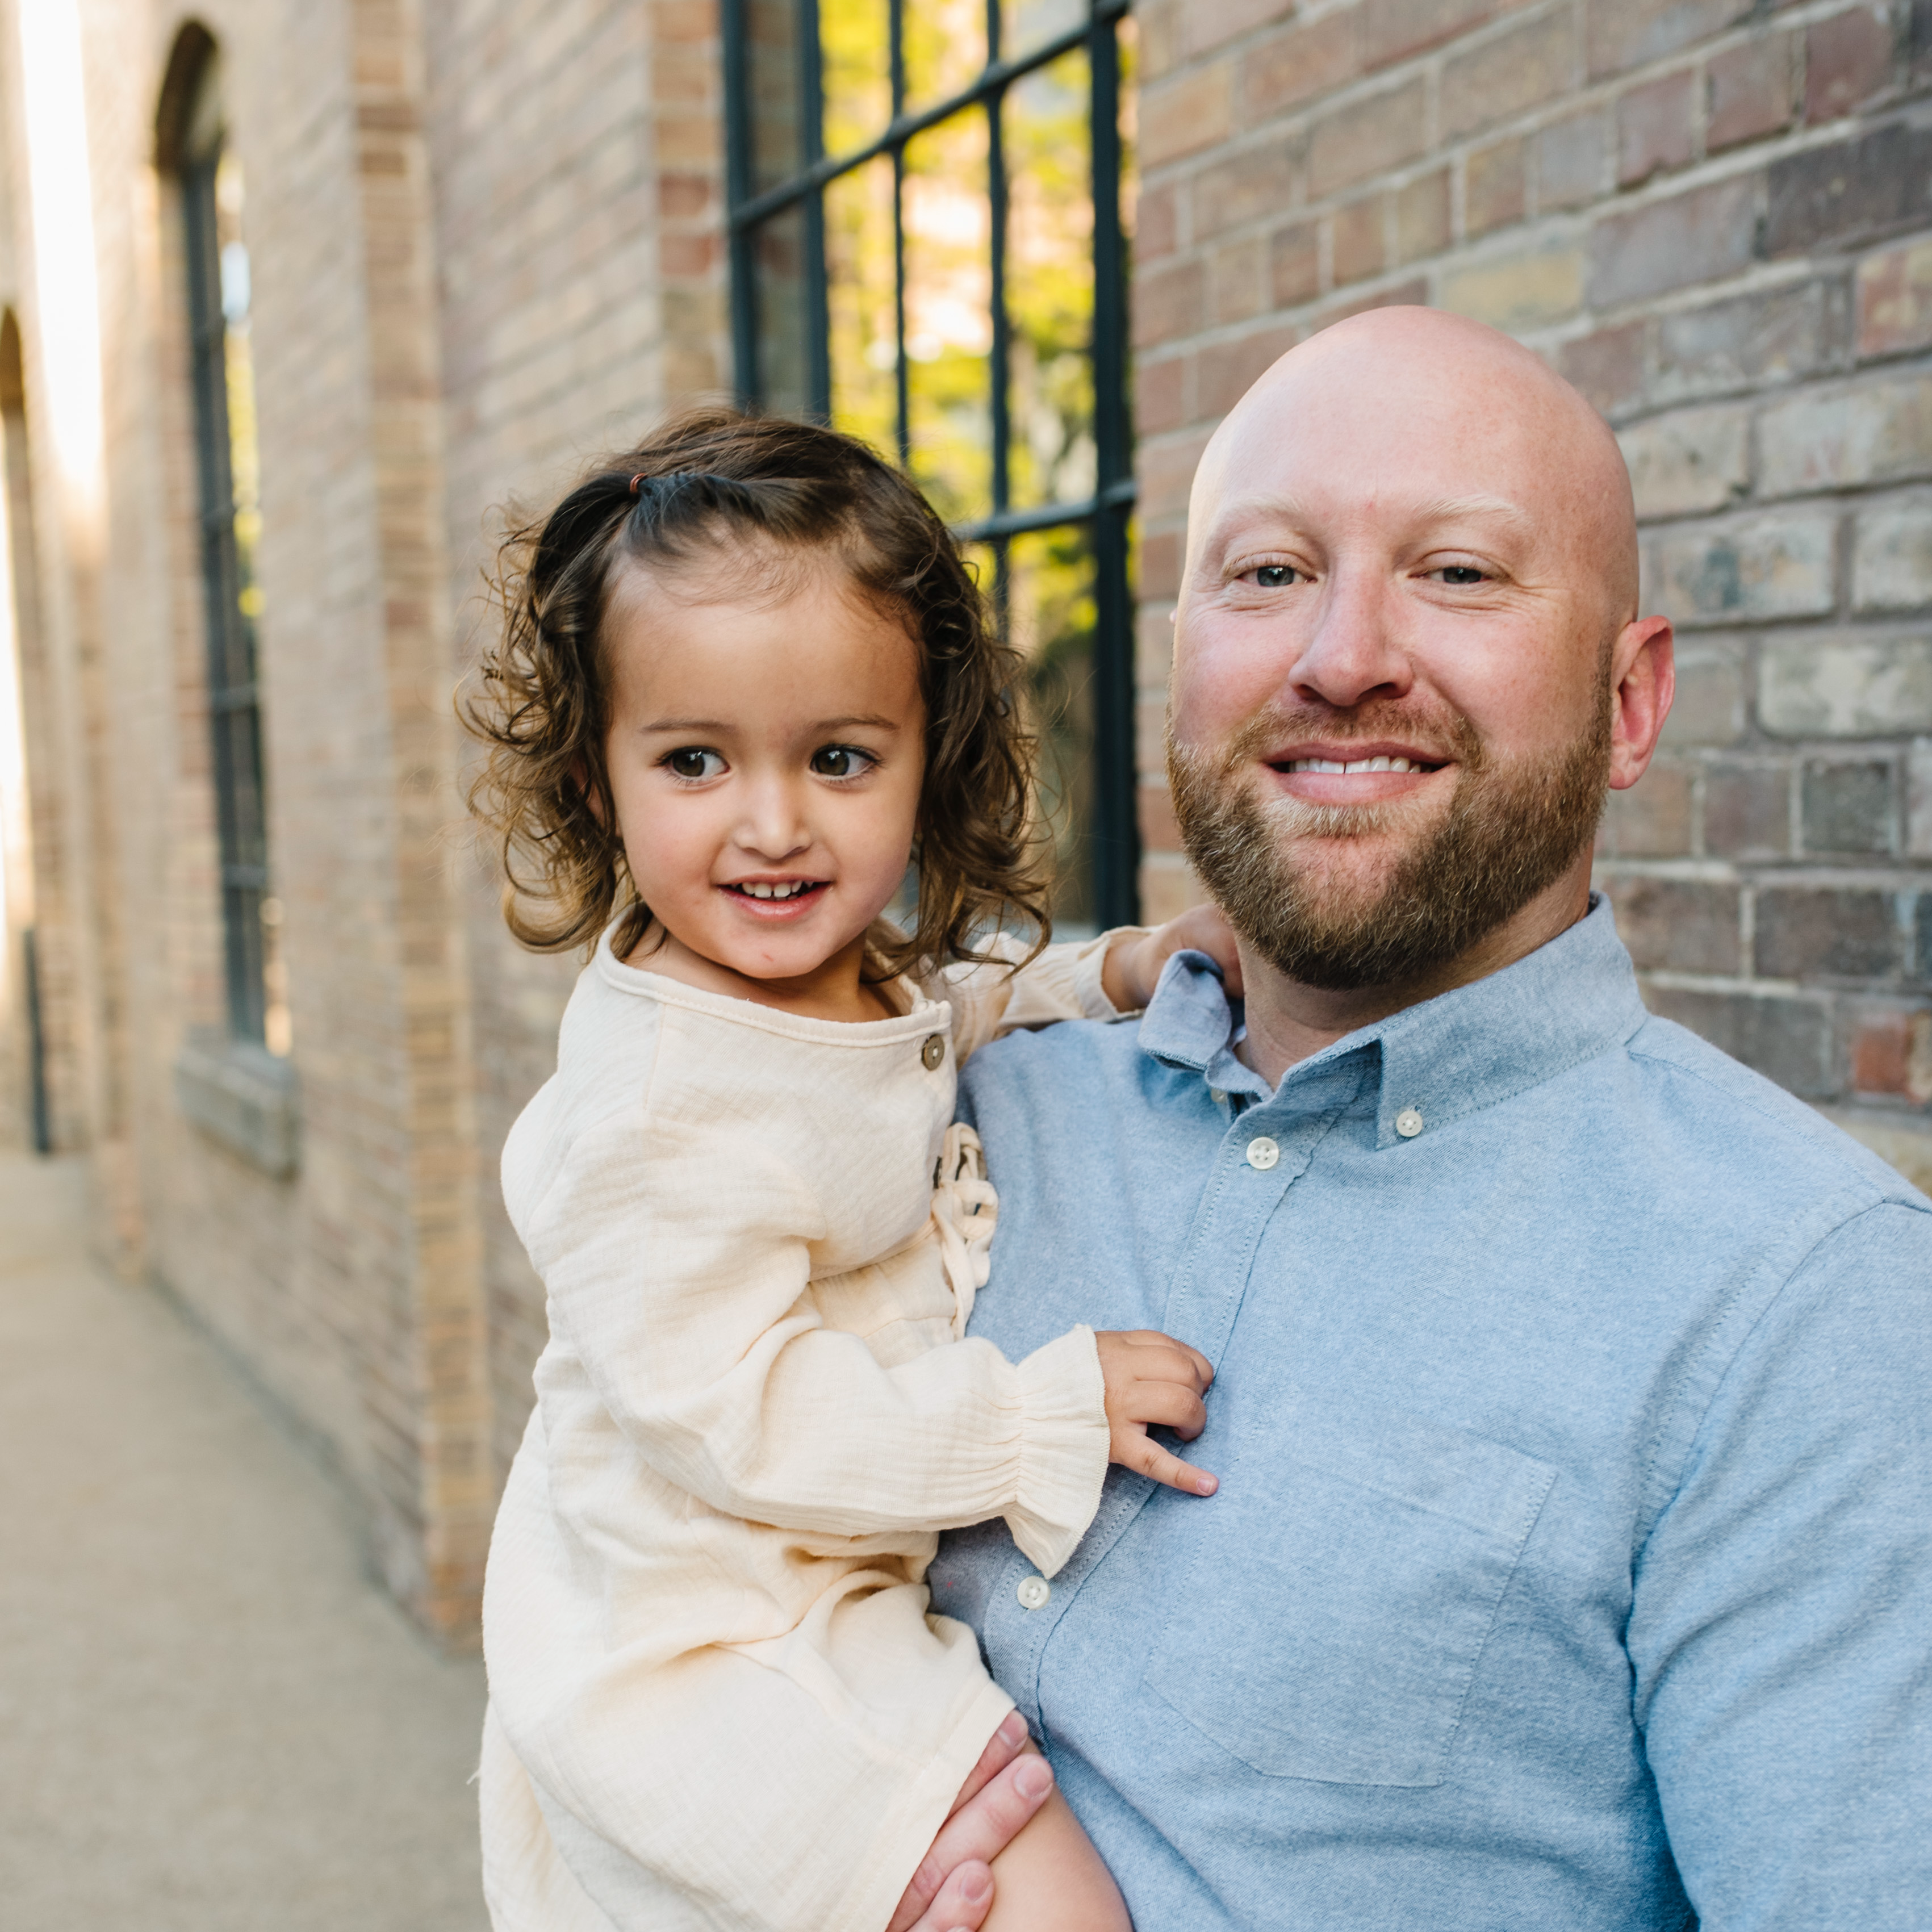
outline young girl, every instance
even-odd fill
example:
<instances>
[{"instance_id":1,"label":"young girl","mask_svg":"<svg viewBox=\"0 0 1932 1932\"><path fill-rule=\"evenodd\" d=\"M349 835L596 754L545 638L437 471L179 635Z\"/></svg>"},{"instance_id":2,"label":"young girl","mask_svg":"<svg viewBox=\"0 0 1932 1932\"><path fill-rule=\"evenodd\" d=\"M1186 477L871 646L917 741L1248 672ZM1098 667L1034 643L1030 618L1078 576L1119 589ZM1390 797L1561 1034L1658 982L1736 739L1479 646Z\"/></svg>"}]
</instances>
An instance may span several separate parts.
<instances>
[{"instance_id":1,"label":"young girl","mask_svg":"<svg viewBox=\"0 0 1932 1932\"><path fill-rule=\"evenodd\" d=\"M521 544L506 588L508 623L470 716L492 744L477 803L513 861L536 862L506 916L526 944L595 948L562 1021L556 1072L515 1124L502 1159L508 1210L547 1290L550 1336L490 1550L484 1612L490 1700L481 1776L486 1888L498 1932L756 1928L756 1932L880 1932L1012 1701L986 1676L969 1630L928 1612L922 1578L940 1529L1004 1516L1022 1550L1050 1577L1090 1524L1109 1459L1202 1496L1214 1481L1149 1440L1149 1424L1198 1433L1208 1365L1167 1336L1071 1332L1016 1365L964 1331L996 1214L970 1130L952 1126L957 1060L1000 1030L1140 1006L1179 934L1128 932L1039 954L975 940L1006 918L1043 922L1028 853L1025 768L1004 689L1012 676L946 530L910 485L861 445L822 428L711 412L591 474ZM1105 1867L1057 1796L997 1863L996 1928L1125 1932L1126 1914ZM920 868L917 926L909 938L883 920L911 861Z\"/></svg>"}]
</instances>

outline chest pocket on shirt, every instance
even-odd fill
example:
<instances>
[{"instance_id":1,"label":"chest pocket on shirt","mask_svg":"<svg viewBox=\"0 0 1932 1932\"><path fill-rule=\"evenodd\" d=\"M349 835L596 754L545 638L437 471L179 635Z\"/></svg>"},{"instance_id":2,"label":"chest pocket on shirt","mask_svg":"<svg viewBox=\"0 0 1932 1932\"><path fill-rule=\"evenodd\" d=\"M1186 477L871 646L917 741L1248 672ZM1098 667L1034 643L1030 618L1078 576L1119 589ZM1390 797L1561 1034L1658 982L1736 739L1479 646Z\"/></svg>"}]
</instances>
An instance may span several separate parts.
<instances>
[{"instance_id":1,"label":"chest pocket on shirt","mask_svg":"<svg viewBox=\"0 0 1932 1932\"><path fill-rule=\"evenodd\" d=\"M1234 1438L1220 1494L1206 1504L1177 1497L1168 1549L1190 1592L1156 1641L1146 1683L1190 1723L1250 1767L1268 1775L1343 1784L1428 1787L1442 1783L1471 1681L1499 1604L1556 1474L1551 1466L1502 1445L1402 1414L1353 1412L1340 1421L1294 1399Z\"/></svg>"}]
</instances>

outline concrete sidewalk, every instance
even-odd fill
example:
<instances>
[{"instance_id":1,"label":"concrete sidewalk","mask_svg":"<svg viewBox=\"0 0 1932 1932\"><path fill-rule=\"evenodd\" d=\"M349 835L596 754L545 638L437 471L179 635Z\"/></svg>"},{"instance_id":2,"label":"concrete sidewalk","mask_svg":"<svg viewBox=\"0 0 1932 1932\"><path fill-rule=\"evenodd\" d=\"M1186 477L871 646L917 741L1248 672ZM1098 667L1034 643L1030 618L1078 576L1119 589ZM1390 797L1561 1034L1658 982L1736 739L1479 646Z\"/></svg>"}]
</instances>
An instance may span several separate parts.
<instances>
[{"instance_id":1,"label":"concrete sidewalk","mask_svg":"<svg viewBox=\"0 0 1932 1932\"><path fill-rule=\"evenodd\" d=\"M364 1573L340 1499L200 1336L156 1293L116 1283L86 1258L81 1234L81 1175L73 1165L0 1156L0 1924L8 1932L482 1932L472 1790L484 1694L480 1666L439 1658Z\"/></svg>"}]
</instances>

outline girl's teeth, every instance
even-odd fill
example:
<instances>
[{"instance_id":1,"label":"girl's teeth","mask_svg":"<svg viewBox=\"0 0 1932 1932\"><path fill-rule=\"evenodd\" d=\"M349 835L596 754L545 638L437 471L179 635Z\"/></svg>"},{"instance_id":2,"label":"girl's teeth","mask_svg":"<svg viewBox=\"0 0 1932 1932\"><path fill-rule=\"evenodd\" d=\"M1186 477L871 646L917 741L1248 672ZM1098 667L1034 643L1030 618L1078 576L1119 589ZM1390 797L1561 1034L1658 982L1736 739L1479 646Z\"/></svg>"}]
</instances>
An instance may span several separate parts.
<instances>
[{"instance_id":1,"label":"girl's teeth","mask_svg":"<svg viewBox=\"0 0 1932 1932\"><path fill-rule=\"evenodd\" d=\"M774 884L760 882L747 882L739 888L749 896L762 899L786 899L805 890L805 881Z\"/></svg>"}]
</instances>

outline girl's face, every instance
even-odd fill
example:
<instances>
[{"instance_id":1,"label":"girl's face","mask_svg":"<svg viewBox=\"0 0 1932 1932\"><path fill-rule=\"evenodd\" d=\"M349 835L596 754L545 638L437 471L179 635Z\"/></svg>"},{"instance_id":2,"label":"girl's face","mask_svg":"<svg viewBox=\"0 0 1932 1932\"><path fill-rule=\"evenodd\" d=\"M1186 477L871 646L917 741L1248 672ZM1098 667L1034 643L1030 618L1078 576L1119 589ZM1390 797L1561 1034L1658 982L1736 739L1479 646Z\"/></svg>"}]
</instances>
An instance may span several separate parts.
<instances>
[{"instance_id":1,"label":"girl's face","mask_svg":"<svg viewBox=\"0 0 1932 1932\"><path fill-rule=\"evenodd\" d=\"M925 720L914 644L902 625L868 604L834 563L784 558L775 580L766 556L730 553L669 574L630 569L613 588L604 632L613 686L606 764L628 867L638 892L675 943L748 980L811 986L830 975L856 984L866 929L895 896L910 860L923 772Z\"/></svg>"}]
</instances>

